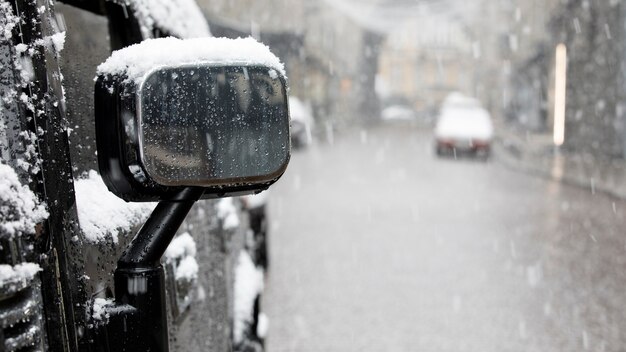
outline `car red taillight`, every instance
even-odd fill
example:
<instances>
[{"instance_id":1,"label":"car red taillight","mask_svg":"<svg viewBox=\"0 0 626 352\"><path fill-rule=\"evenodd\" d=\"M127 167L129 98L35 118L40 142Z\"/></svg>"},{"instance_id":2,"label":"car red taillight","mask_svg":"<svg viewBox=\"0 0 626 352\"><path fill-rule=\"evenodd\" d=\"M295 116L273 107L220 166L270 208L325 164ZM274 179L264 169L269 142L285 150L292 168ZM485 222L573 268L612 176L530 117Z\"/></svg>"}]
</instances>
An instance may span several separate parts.
<instances>
[{"instance_id":1,"label":"car red taillight","mask_svg":"<svg viewBox=\"0 0 626 352\"><path fill-rule=\"evenodd\" d=\"M448 148L452 148L456 145L455 144L454 140L450 139L439 139L437 142L439 146L448 147Z\"/></svg>"},{"instance_id":2,"label":"car red taillight","mask_svg":"<svg viewBox=\"0 0 626 352\"><path fill-rule=\"evenodd\" d=\"M474 148L481 149L488 149L490 144L489 141L478 140L474 140L472 141L472 145Z\"/></svg>"}]
</instances>

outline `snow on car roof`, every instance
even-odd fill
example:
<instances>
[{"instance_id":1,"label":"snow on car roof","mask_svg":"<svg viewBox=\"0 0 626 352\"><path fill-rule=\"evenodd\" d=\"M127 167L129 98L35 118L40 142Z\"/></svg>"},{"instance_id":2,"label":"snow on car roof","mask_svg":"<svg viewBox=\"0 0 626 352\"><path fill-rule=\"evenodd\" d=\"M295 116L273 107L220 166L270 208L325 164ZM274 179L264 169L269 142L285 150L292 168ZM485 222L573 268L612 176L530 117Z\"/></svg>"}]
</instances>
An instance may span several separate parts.
<instances>
[{"instance_id":1,"label":"snow on car roof","mask_svg":"<svg viewBox=\"0 0 626 352\"><path fill-rule=\"evenodd\" d=\"M233 39L225 38L198 38L181 40L173 37L150 39L114 52L104 63L98 66L97 71L98 75L125 75L131 80L137 82L149 71L159 66L204 63L211 63L227 65L237 65L252 66L256 65L267 66L279 72L285 77L285 67L280 61L270 50L267 46L250 37Z\"/></svg>"},{"instance_id":2,"label":"snow on car roof","mask_svg":"<svg viewBox=\"0 0 626 352\"><path fill-rule=\"evenodd\" d=\"M442 107L461 106L481 107L481 103L477 99L470 97L458 92L453 92L448 94L442 103Z\"/></svg>"},{"instance_id":3,"label":"snow on car roof","mask_svg":"<svg viewBox=\"0 0 626 352\"><path fill-rule=\"evenodd\" d=\"M466 139L476 138L488 140L493 137L493 125L489 113L481 107L446 107L439 116L435 130L436 137L441 138L468 138Z\"/></svg>"}]
</instances>

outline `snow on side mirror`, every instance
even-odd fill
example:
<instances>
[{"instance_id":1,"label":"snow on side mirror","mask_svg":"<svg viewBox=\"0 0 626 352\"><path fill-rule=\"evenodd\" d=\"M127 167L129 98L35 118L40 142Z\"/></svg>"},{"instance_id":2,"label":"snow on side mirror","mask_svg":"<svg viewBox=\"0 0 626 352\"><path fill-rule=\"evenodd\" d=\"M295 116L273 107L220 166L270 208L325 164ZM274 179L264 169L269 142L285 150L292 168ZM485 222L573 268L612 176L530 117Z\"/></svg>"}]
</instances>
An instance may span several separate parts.
<instances>
[{"instance_id":1,"label":"snow on side mirror","mask_svg":"<svg viewBox=\"0 0 626 352\"><path fill-rule=\"evenodd\" d=\"M283 66L267 47L250 38L242 39L208 38L180 40L173 37L146 41L116 52L103 64L98 67L95 90L96 132L99 169L110 191L128 201L149 201L169 199L183 187L203 187L205 198L252 193L266 189L282 175L290 158L289 119L286 82Z\"/></svg>"}]
</instances>

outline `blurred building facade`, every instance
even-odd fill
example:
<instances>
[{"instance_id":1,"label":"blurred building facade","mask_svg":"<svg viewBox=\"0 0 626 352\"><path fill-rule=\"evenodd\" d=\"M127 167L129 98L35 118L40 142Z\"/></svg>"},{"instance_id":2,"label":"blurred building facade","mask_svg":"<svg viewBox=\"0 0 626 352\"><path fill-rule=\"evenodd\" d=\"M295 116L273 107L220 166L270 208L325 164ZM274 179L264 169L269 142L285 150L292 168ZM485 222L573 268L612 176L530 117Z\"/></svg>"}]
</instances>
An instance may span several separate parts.
<instances>
[{"instance_id":1,"label":"blurred building facade","mask_svg":"<svg viewBox=\"0 0 626 352\"><path fill-rule=\"evenodd\" d=\"M448 12L446 18L431 16L410 21L389 35L381 53L380 73L387 94L405 96L419 108L438 103L447 92L455 90L477 97L491 112L496 119L523 132L551 134L554 128L556 48L561 43L567 48L567 71L565 133L564 150L606 157L624 157L626 153L626 26L626 5L620 0L597 1L579 0L478 0L472 8L480 11L468 14Z\"/></svg>"},{"instance_id":2,"label":"blurred building facade","mask_svg":"<svg viewBox=\"0 0 626 352\"><path fill-rule=\"evenodd\" d=\"M559 8L552 25L559 38L568 48L568 84L566 126L566 148L573 150L611 157L623 157L626 153L625 105L626 101L625 69L626 65L625 27L626 19L626 5L621 1L595 1L569 0Z\"/></svg>"},{"instance_id":3,"label":"blurred building facade","mask_svg":"<svg viewBox=\"0 0 626 352\"><path fill-rule=\"evenodd\" d=\"M622 1L552 0L511 0L503 10L509 24L506 33L516 41L516 46L502 51L502 57L510 63L512 69L507 73L510 96L505 105L509 119L531 130L551 132L554 122L554 93L555 51L558 44L564 44L567 49L567 83L564 150L601 157L622 158L626 153L626 135L625 120L626 84L625 80L626 54L625 37L626 10Z\"/></svg>"},{"instance_id":4,"label":"blurred building facade","mask_svg":"<svg viewBox=\"0 0 626 352\"><path fill-rule=\"evenodd\" d=\"M399 24L397 30L379 34L353 16L331 0L314 0L303 2L284 0L253 1L201 0L200 4L216 31L219 23L252 35L267 43L286 63L292 94L311 104L317 120L334 124L347 124L378 118L378 104L374 89L375 75L379 75L384 94L405 96L417 109L433 108L449 91L459 91L476 97L490 110L494 118L533 133L551 133L554 123L554 92L555 48L562 42L568 50L567 96L564 149L614 157L626 156L626 83L626 49L624 45L626 10L621 0L594 1L584 0L480 0L465 4L475 12L466 11L461 2L456 2L450 7L458 7L460 11L449 13L446 19L435 16L419 16Z\"/></svg>"},{"instance_id":5,"label":"blurred building facade","mask_svg":"<svg viewBox=\"0 0 626 352\"><path fill-rule=\"evenodd\" d=\"M322 125L346 125L370 119L370 109L364 108L364 102L371 104L372 99L365 98L374 95L374 78L376 70L372 71L369 66L372 36L358 23L341 11L322 0L299 2L284 0L270 0L261 2L252 0L233 1L227 0L200 0L199 3L212 26L213 34L227 36L251 35L268 45L284 61L289 78L290 93L311 105L316 119ZM379 114L372 110L371 115Z\"/></svg>"},{"instance_id":6,"label":"blurred building facade","mask_svg":"<svg viewBox=\"0 0 626 352\"><path fill-rule=\"evenodd\" d=\"M409 20L389 34L382 51L380 77L386 94L406 96L418 110L436 108L448 93L455 91L478 98L493 114L500 116L503 110L503 101L506 97L502 89L506 82L505 74L511 68L502 58L501 48L505 22L502 16L502 3L491 0L479 0L465 4L458 2L428 9Z\"/></svg>"},{"instance_id":7,"label":"blurred building facade","mask_svg":"<svg viewBox=\"0 0 626 352\"><path fill-rule=\"evenodd\" d=\"M498 34L500 55L506 68L503 73L504 84L503 111L504 116L509 122L513 122L526 129L536 132L548 132L552 129L553 121L554 61L555 49L557 44L550 29L550 24L560 0L508 0L500 3L499 13L502 25Z\"/></svg>"},{"instance_id":8,"label":"blurred building facade","mask_svg":"<svg viewBox=\"0 0 626 352\"><path fill-rule=\"evenodd\" d=\"M413 21L408 21L388 35L381 51L379 75L379 92L391 101L396 101L403 98L412 104L415 109L419 111L430 110L437 106L447 94L453 91L458 91L469 95L473 93L471 76L467 74L473 64L471 44L461 26L450 22L444 22L439 19L431 18L420 18Z\"/></svg>"}]
</instances>

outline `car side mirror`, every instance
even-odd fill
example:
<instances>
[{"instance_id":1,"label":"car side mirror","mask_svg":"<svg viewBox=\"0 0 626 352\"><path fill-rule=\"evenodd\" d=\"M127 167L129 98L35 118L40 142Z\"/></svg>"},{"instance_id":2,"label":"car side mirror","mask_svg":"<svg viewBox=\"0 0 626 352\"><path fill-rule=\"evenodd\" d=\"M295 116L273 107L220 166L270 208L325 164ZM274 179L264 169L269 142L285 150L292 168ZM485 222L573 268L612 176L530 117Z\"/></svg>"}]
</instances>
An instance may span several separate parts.
<instances>
[{"instance_id":1,"label":"car side mirror","mask_svg":"<svg viewBox=\"0 0 626 352\"><path fill-rule=\"evenodd\" d=\"M99 169L110 191L128 201L168 200L184 187L200 187L205 189L204 198L252 193L266 189L284 173L290 157L289 118L286 81L282 66L265 46L251 39L232 40L211 38L184 40L168 38L148 41L116 52L100 67L95 86L96 133Z\"/></svg>"}]
</instances>

